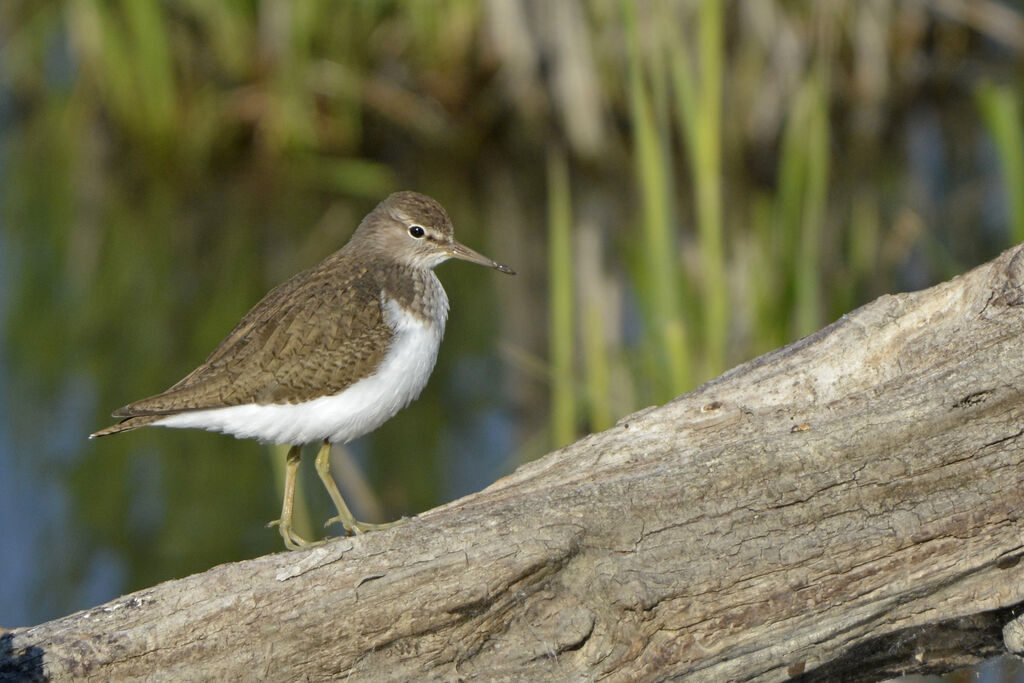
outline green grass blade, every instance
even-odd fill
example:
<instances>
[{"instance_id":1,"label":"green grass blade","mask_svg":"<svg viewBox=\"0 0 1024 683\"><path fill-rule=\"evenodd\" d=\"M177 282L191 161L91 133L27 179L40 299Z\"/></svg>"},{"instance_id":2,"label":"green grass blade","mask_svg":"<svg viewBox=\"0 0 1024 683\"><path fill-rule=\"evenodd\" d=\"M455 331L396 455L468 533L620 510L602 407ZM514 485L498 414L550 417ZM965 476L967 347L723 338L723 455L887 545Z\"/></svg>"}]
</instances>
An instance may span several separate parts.
<instances>
[{"instance_id":1,"label":"green grass blade","mask_svg":"<svg viewBox=\"0 0 1024 683\"><path fill-rule=\"evenodd\" d=\"M778 236L781 244L779 268L791 275L790 289L792 293L793 319L793 333L798 336L806 335L816 329L822 316L820 257L828 186L829 148L829 127L826 97L821 70L816 69L796 94L783 137L780 165L780 186L777 200Z\"/></svg>"},{"instance_id":2,"label":"green grass blade","mask_svg":"<svg viewBox=\"0 0 1024 683\"><path fill-rule=\"evenodd\" d=\"M796 273L796 332L799 337L809 334L820 326L822 315L821 249L828 188L829 145L829 129L826 99L822 83L815 77L809 94L806 163L806 186L804 190Z\"/></svg>"},{"instance_id":3,"label":"green grass blade","mask_svg":"<svg viewBox=\"0 0 1024 683\"><path fill-rule=\"evenodd\" d=\"M553 442L556 447L569 443L576 438L576 394L574 388L574 322L575 314L573 285L572 222L568 163L562 150L553 150L548 154L547 175L548 180L549 290L549 319L551 378L551 429Z\"/></svg>"},{"instance_id":4,"label":"green grass blade","mask_svg":"<svg viewBox=\"0 0 1024 683\"><path fill-rule=\"evenodd\" d=\"M986 127L992 138L1001 166L1004 191L1008 208L1009 232L1012 243L1024 242L1024 126L1019 93L1012 88L986 83L979 88L976 97Z\"/></svg>"},{"instance_id":5,"label":"green grass blade","mask_svg":"<svg viewBox=\"0 0 1024 683\"><path fill-rule=\"evenodd\" d=\"M696 221L700 240L701 268L700 305L703 312L704 354L709 375L718 374L724 368L729 326L729 302L724 247L722 205L721 112L723 60L723 23L721 2L706 0L701 5L698 22L699 80L683 39L671 32L667 44L671 59L671 69L676 103L679 114L678 126L689 151L689 158L694 187Z\"/></svg>"},{"instance_id":6,"label":"green grass blade","mask_svg":"<svg viewBox=\"0 0 1024 683\"><path fill-rule=\"evenodd\" d=\"M656 399L663 401L682 393L689 387L691 371L684 324L679 306L682 281L673 236L670 209L670 186L669 166L666 155L670 145L659 136L650 95L646 86L640 51L635 5L627 0L622 5L626 29L629 70L627 79L634 140L634 164L641 195L644 264L647 274L641 294L652 333L652 340L664 370L657 379Z\"/></svg>"}]
</instances>

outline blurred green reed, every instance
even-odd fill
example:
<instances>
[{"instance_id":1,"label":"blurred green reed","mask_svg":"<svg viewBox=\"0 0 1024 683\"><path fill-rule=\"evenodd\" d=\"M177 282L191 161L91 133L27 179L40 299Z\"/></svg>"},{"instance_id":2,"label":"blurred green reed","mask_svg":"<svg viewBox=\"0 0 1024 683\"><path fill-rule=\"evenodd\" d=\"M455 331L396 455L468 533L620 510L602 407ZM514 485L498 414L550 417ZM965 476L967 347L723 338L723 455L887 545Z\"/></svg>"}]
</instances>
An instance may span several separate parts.
<instances>
[{"instance_id":1,"label":"blurred green reed","mask_svg":"<svg viewBox=\"0 0 1024 683\"><path fill-rule=\"evenodd\" d=\"M168 32L169 27L162 6L156 3L139 3L122 0L114 3L72 3L67 10L69 29L78 42L76 46L85 61L84 67L95 70L94 78L99 94L112 115L128 128L134 138L146 141L154 147L170 146L177 125L175 99L177 95Z\"/></svg>"},{"instance_id":2,"label":"blurred green reed","mask_svg":"<svg viewBox=\"0 0 1024 683\"><path fill-rule=\"evenodd\" d=\"M985 124L992 139L994 148L1000 162L1005 199L1007 203L1011 241L1015 243L1024 241L1024 123L1019 90L990 83L984 83L977 89L976 98Z\"/></svg>"},{"instance_id":3,"label":"blurred green reed","mask_svg":"<svg viewBox=\"0 0 1024 683\"><path fill-rule=\"evenodd\" d=\"M792 299L792 334L796 336L806 335L818 328L822 317L822 287L820 263L825 211L829 157L828 115L821 69L812 71L797 93L783 135L780 163L780 181L776 212L778 243L782 246L775 264L791 277Z\"/></svg>"},{"instance_id":4,"label":"blurred green reed","mask_svg":"<svg viewBox=\"0 0 1024 683\"><path fill-rule=\"evenodd\" d=\"M571 194L568 164L563 150L553 149L547 155L548 214L549 352L551 383L551 436L555 447L567 444L576 438L577 397L574 366L575 357L576 307L574 302Z\"/></svg>"},{"instance_id":5,"label":"blurred green reed","mask_svg":"<svg viewBox=\"0 0 1024 683\"><path fill-rule=\"evenodd\" d=\"M837 235L829 213L833 156L831 42L849 16L848 10L811 12L821 44L810 51L806 68L786 99L779 132L775 187L769 192L753 190L747 203L725 211L723 126L737 123L733 113L723 111L725 70L723 4L712 0L691 3L618 3L625 53L623 93L632 138L630 162L637 187L637 212L624 229L625 265L642 314L643 340L633 347L605 339L604 322L581 292L576 297L578 333L574 334L568 315L569 270L584 271L577 249L570 254L562 216L570 214L549 175L549 273L553 311L563 311L551 321L552 427L555 445L565 442L571 420L595 430L610 424L611 376L623 367L637 406L666 400L692 388L694 380L710 378L740 358L765 351L807 334L885 288L878 278L880 259L904 258L907 245L884 234L882 192L869 186L874 177L854 183L842 209L845 235ZM1013 89L980 88L978 98L999 152L1015 241L1024 240L1024 143L1021 139L1021 114ZM582 358L583 386L571 379L575 367L566 367L569 338L575 338ZM673 150L679 143L687 159L689 193L683 193ZM739 278L733 269L741 248L749 267ZM746 346L736 343L736 331L743 331ZM873 157L856 150L853 159ZM577 406L568 407L570 392ZM735 241L727 250L727 234Z\"/></svg>"},{"instance_id":6,"label":"blurred green reed","mask_svg":"<svg viewBox=\"0 0 1024 683\"><path fill-rule=\"evenodd\" d=\"M722 206L722 145L721 141L723 70L723 5L716 0L702 0L696 20L697 48L696 66L690 55L690 48L677 23L668 21L661 24L665 31L665 44L668 54L680 134L685 143L693 187L694 210L699 242L700 265L698 294L703 334L704 376L714 376L724 370L729 330L729 295L725 260Z\"/></svg>"},{"instance_id":7,"label":"blurred green reed","mask_svg":"<svg viewBox=\"0 0 1024 683\"><path fill-rule=\"evenodd\" d=\"M653 370L654 399L662 402L686 390L691 382L691 355L687 345L686 327L682 315L683 280L678 257L671 206L672 181L668 156L669 145L656 123L651 90L663 90L664 80L654 80L654 86L648 85L649 72L644 66L644 56L641 52L636 4L627 0L621 4L626 38L628 67L627 80L630 120L634 138L633 163L640 200L640 230L633 233L631 238L638 241L642 257L634 273L636 289L646 314L647 336L643 351L651 355L645 365Z\"/></svg>"}]
</instances>

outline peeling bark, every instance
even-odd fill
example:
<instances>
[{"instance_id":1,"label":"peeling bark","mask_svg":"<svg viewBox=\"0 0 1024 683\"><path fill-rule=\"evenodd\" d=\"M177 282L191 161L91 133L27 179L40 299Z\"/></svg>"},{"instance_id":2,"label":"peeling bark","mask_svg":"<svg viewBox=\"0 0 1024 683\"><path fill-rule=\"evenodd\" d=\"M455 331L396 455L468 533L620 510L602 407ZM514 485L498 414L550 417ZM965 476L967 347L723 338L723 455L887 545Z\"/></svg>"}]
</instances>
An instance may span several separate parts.
<instances>
[{"instance_id":1,"label":"peeling bark","mask_svg":"<svg viewBox=\"0 0 1024 683\"><path fill-rule=\"evenodd\" d=\"M1004 652L1002 629L1024 605L1024 465L1024 337L1024 252L1020 246L969 273L923 292L882 297L811 336L745 364L664 406L648 409L526 466L479 493L443 506L391 530L215 568L41 625L0 634L0 678L39 677L90 679L156 678L379 679L470 678L540 680L576 678L734 680L870 680L917 671L946 671Z\"/></svg>"}]
</instances>

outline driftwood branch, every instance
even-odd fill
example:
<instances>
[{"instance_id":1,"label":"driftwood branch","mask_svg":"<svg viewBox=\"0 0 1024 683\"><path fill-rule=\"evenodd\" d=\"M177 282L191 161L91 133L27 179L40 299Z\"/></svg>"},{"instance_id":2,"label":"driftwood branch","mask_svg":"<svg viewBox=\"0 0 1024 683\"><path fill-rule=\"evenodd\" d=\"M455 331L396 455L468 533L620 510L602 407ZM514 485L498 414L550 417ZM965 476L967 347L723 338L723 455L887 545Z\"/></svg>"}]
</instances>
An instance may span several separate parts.
<instances>
[{"instance_id":1,"label":"driftwood branch","mask_svg":"<svg viewBox=\"0 0 1024 683\"><path fill-rule=\"evenodd\" d=\"M748 363L664 406L643 411L522 468L478 494L435 509L393 530L214 568L49 623L0 634L0 677L224 679L331 679L514 678L522 680L691 677L697 680L876 679L900 673L950 670L1005 651L1022 646L1021 626L1008 625L1024 602L1024 395L1024 251L1019 247L970 273L925 291L881 298L807 338Z\"/></svg>"}]
</instances>

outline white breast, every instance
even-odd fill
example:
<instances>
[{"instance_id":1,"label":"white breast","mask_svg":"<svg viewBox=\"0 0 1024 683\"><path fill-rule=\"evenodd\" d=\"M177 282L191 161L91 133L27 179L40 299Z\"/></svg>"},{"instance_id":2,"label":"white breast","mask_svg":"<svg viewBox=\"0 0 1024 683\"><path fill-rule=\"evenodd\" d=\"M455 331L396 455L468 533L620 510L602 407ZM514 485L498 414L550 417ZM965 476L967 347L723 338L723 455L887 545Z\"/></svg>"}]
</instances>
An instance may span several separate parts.
<instances>
[{"instance_id":1,"label":"white breast","mask_svg":"<svg viewBox=\"0 0 1024 683\"><path fill-rule=\"evenodd\" d=\"M262 441L281 444L300 444L326 440L337 443L344 443L374 430L419 396L434 367L447 315L447 298L444 297L443 313L439 321L426 321L405 311L392 299L384 303L385 320L394 332L388 351L376 374L363 379L337 394L297 404L244 405L180 413L160 420L154 425L177 428L196 428L226 433L241 438L256 438Z\"/></svg>"}]
</instances>

